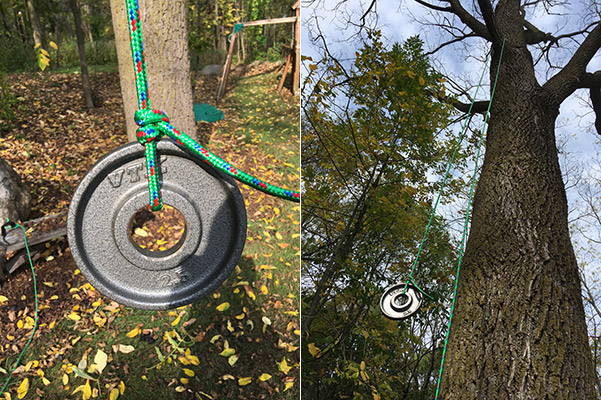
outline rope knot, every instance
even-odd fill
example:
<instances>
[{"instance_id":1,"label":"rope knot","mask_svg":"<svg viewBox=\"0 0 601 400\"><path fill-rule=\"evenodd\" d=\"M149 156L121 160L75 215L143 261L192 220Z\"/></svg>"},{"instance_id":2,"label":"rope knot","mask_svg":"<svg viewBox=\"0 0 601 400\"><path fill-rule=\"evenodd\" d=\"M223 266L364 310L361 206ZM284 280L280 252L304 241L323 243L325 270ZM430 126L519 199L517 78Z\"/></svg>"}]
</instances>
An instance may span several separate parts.
<instances>
[{"instance_id":1,"label":"rope knot","mask_svg":"<svg viewBox=\"0 0 601 400\"><path fill-rule=\"evenodd\" d=\"M148 125L155 124L162 122L169 122L167 115L159 110L139 109L135 111L134 118L135 122L141 127Z\"/></svg>"},{"instance_id":2,"label":"rope knot","mask_svg":"<svg viewBox=\"0 0 601 400\"><path fill-rule=\"evenodd\" d=\"M138 142L144 146L149 143L158 141L164 134L155 126L142 126L136 130L136 135Z\"/></svg>"}]
</instances>

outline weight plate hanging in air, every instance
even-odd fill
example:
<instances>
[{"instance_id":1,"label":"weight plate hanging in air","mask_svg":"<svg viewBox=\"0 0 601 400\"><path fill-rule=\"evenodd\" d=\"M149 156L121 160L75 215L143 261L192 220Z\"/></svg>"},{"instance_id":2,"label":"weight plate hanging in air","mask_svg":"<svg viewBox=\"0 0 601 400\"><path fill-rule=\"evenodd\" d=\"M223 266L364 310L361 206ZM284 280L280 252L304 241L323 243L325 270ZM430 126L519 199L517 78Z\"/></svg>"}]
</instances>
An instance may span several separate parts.
<instances>
[{"instance_id":1,"label":"weight plate hanging in air","mask_svg":"<svg viewBox=\"0 0 601 400\"><path fill-rule=\"evenodd\" d=\"M182 239L168 251L152 252L142 248L133 242L131 235L134 213L148 205L148 191L143 147L136 143L127 144L106 155L89 170L74 193L68 215L68 238L73 256L81 272L95 288L108 297L122 304L137 308L153 310L171 309L191 303L212 292L230 275L241 255L245 244L247 223L244 201L233 179L167 141L160 141L157 146L160 162L161 190L164 202L178 210L186 220Z\"/></svg>"},{"instance_id":2,"label":"weight plate hanging in air","mask_svg":"<svg viewBox=\"0 0 601 400\"><path fill-rule=\"evenodd\" d=\"M381 298L380 303L380 307L383 314L387 317L395 320L408 318L418 310L422 303L422 294L415 286L407 283L400 283L387 288Z\"/></svg>"}]
</instances>

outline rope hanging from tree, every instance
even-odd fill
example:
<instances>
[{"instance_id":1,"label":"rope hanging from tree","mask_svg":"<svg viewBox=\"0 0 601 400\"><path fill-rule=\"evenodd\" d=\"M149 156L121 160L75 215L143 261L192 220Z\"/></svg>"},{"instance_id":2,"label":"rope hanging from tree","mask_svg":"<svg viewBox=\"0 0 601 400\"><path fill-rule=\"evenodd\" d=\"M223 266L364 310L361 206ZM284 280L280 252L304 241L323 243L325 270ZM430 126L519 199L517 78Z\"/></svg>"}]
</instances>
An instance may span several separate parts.
<instances>
[{"instance_id":1,"label":"rope hanging from tree","mask_svg":"<svg viewBox=\"0 0 601 400\"><path fill-rule=\"evenodd\" d=\"M418 310L421 300L421 294L433 299L426 292L417 285L413 276L421 253L436 212L440 199L460 145L467 130L475 101L479 90L482 85L483 78L487 68L492 50L492 47L486 58L485 64L468 111L468 117L463 125L460 135L449 162L439 191L435 201L423 236L420 242L416 256L412 264L407 281L403 284L393 286L387 289L382 297L380 305L383 313L390 318L401 319L408 317ZM460 269L464 254L464 248L467 237L468 228L479 160L484 137L498 79L505 44L505 40L503 40L492 90L478 144L468 201L460 246L453 294L449 318L439 372L435 396L435 400L438 398L451 325L455 308ZM394 306L400 300L405 303Z\"/></svg>"},{"instance_id":2,"label":"rope hanging from tree","mask_svg":"<svg viewBox=\"0 0 601 400\"><path fill-rule=\"evenodd\" d=\"M154 211L162 209L162 203L157 166L156 143L163 135L167 135L178 144L212 165L216 168L249 186L273 196L300 203L300 193L272 185L236 168L215 155L199 144L186 134L180 131L170 124L166 115L161 110L152 110L149 103L147 77L139 9L139 4L137 0L126 0L127 11L129 22L130 42L135 73L135 78L139 110L135 114L134 118L139 127L136 133L138 141L145 147L145 152L151 209Z\"/></svg>"}]
</instances>

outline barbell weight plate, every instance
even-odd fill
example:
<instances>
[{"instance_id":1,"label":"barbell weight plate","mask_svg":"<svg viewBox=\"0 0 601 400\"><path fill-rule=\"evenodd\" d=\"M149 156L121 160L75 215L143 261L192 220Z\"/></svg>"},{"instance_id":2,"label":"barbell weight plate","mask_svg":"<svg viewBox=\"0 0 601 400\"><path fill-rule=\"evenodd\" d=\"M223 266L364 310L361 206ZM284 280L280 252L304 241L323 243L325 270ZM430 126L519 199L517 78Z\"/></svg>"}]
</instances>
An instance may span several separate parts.
<instances>
[{"instance_id":1,"label":"barbell weight plate","mask_svg":"<svg viewBox=\"0 0 601 400\"><path fill-rule=\"evenodd\" d=\"M138 143L130 143L120 147L103 157L88 171L75 191L69 210L67 226L69 244L77 265L88 281L103 294L121 304L137 308L152 310L170 309L191 303L211 293L230 275L241 255L245 244L247 223L244 201L233 179L167 141L160 141L157 146L160 162L161 191L164 203L175 207L185 217L185 229L181 240L171 249L161 252L152 252L141 248L132 242L130 234L132 217L140 209L149 205L144 150Z\"/></svg>"},{"instance_id":2,"label":"barbell weight plate","mask_svg":"<svg viewBox=\"0 0 601 400\"><path fill-rule=\"evenodd\" d=\"M387 288L381 298L380 303L380 307L383 314L388 318L398 320L408 318L418 310L422 303L422 293L414 286L407 283L400 283Z\"/></svg>"}]
</instances>

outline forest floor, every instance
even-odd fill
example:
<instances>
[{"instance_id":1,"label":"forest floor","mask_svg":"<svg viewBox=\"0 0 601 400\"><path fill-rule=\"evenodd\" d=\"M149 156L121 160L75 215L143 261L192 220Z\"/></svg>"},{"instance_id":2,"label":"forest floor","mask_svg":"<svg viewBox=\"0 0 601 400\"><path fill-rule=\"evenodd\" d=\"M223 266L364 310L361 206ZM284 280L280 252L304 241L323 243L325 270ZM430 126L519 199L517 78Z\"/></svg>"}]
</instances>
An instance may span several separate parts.
<instances>
[{"instance_id":1,"label":"forest floor","mask_svg":"<svg viewBox=\"0 0 601 400\"><path fill-rule=\"evenodd\" d=\"M82 276L73 259L65 237L49 243L34 264L39 310L37 330L3 397L40 399L95 398L155 399L159 398L206 399L296 399L299 395L299 315L300 205L280 200L239 184L248 212L247 244L234 272L214 293L191 305L168 311L143 311L122 306L97 292ZM86 110L81 99L79 74L18 74L6 76L17 99L15 109L18 116L0 131L0 154L31 188L32 210L29 219L66 214L74 190L85 173L100 157L127 141L118 74L111 71L92 74L96 110ZM206 147L238 168L278 186L299 190L299 101L286 90L277 94L277 67L264 64L252 70L234 72L226 96L218 107L224 111L225 119L216 123L198 123L198 132L209 139ZM0 290L0 385L3 385L31 334L35 316L35 299L31 269L25 266L12 275ZM167 233L181 230L170 210L162 221L147 215L138 230L141 247L168 246L180 237ZM214 104L218 77L208 76L197 81L194 101Z\"/></svg>"}]
</instances>

